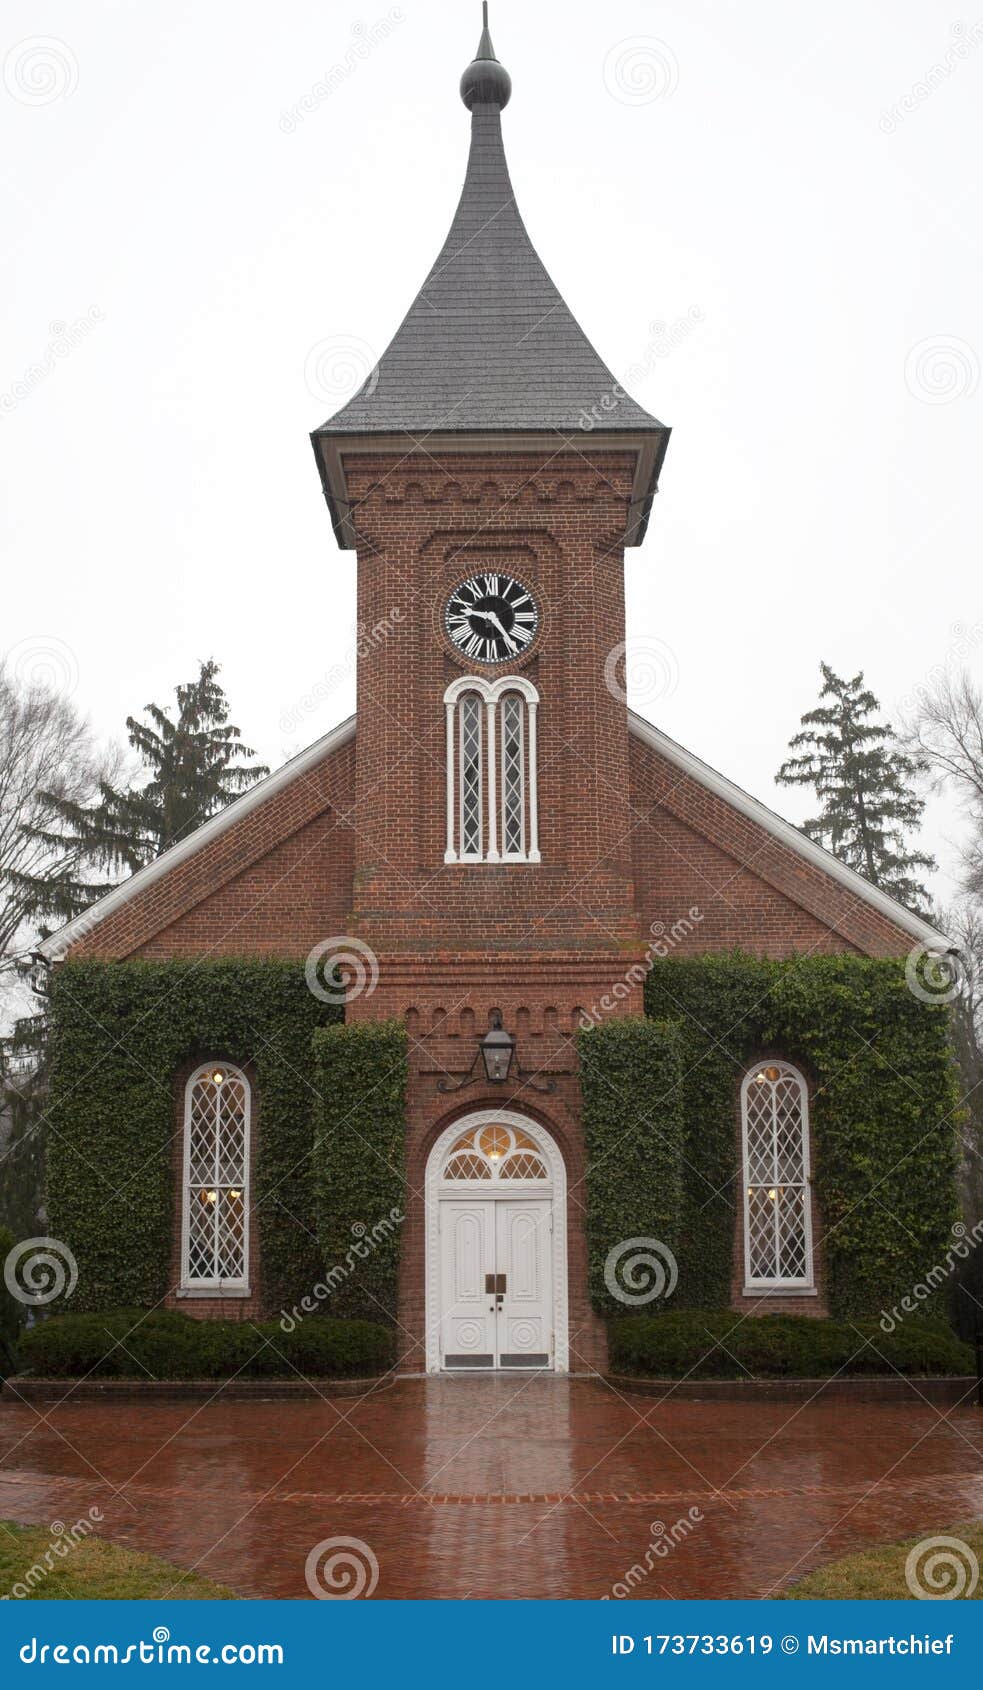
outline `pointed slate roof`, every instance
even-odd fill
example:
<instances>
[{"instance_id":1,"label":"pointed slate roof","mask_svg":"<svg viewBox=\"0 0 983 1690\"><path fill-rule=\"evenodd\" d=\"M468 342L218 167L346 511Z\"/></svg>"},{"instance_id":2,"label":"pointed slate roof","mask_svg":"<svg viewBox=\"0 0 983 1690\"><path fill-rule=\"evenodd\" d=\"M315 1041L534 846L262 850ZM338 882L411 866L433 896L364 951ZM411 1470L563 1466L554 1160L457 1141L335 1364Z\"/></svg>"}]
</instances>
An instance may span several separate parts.
<instances>
[{"instance_id":1,"label":"pointed slate roof","mask_svg":"<svg viewBox=\"0 0 983 1690\"><path fill-rule=\"evenodd\" d=\"M460 203L441 252L386 352L360 392L311 436L324 473L324 450L334 441L357 435L461 436L479 434L565 434L583 443L584 433L645 439L647 472L636 520L643 528L670 431L625 393L575 320L532 245L516 203L503 143L500 113L511 95L511 80L495 56L488 30L486 24L476 58L462 76L461 95L472 114L471 150Z\"/></svg>"}]
</instances>

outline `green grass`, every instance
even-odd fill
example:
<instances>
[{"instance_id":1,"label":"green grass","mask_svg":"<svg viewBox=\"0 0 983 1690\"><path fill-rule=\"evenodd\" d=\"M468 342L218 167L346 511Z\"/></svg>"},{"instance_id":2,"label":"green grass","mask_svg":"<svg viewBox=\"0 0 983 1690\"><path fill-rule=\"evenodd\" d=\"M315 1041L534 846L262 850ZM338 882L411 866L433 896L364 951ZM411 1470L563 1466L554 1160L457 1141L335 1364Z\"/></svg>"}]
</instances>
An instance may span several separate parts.
<instances>
[{"instance_id":1,"label":"green grass","mask_svg":"<svg viewBox=\"0 0 983 1690\"><path fill-rule=\"evenodd\" d=\"M90 1534L68 1547L68 1533L57 1535L44 1526L25 1526L9 1521L0 1521L0 1594L14 1599L81 1600L144 1599L170 1597L177 1599L237 1599L233 1591L148 1554L141 1553ZM61 1543L66 1552L58 1555L53 1546Z\"/></svg>"},{"instance_id":2,"label":"green grass","mask_svg":"<svg viewBox=\"0 0 983 1690\"><path fill-rule=\"evenodd\" d=\"M916 1599L906 1580L905 1570L908 1554L917 1545L937 1536L960 1540L975 1556L978 1563L983 1564L983 1521L972 1521L894 1545L881 1546L852 1555L815 1570L784 1591L774 1593L780 1599L859 1600ZM949 1590L956 1575L953 1567L947 1580L945 1568L939 1567L937 1591ZM966 1572L966 1596L972 1581L972 1561L960 1554L957 1559ZM971 1599L983 1599L983 1578L979 1578ZM918 1562L924 1587L925 1555Z\"/></svg>"}]
</instances>

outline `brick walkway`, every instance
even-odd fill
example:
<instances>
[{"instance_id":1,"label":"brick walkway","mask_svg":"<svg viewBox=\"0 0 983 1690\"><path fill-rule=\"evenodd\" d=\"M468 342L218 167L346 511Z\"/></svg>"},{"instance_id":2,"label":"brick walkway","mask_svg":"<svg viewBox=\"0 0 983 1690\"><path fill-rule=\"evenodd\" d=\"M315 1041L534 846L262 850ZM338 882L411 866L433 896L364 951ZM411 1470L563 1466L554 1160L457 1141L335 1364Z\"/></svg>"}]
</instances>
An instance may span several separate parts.
<instances>
[{"instance_id":1,"label":"brick walkway","mask_svg":"<svg viewBox=\"0 0 983 1690\"><path fill-rule=\"evenodd\" d=\"M102 1534L198 1570L250 1596L304 1597L307 1553L326 1538L361 1539L379 1562L376 1597L599 1597L609 1594L691 1508L700 1513L682 1542L649 1560L629 1592L637 1597L760 1596L814 1566L875 1541L932 1533L983 1513L983 1413L971 1407L944 1410L921 1404L716 1403L619 1397L600 1382L472 1378L401 1382L369 1400L238 1403L0 1405L0 1517L69 1524L95 1505L105 1515Z\"/></svg>"}]
</instances>

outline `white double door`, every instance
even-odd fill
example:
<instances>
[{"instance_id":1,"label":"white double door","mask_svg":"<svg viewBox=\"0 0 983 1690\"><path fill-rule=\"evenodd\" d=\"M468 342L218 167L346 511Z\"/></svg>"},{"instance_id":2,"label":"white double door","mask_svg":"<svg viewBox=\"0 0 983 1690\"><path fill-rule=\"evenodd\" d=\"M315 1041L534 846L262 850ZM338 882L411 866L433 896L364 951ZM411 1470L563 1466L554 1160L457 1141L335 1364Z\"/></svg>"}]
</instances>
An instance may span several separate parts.
<instances>
[{"instance_id":1,"label":"white double door","mask_svg":"<svg viewBox=\"0 0 983 1690\"><path fill-rule=\"evenodd\" d=\"M552 1199L453 1200L443 1199L440 1204L441 1273L440 1365L448 1369L528 1369L552 1367L554 1350L552 1282Z\"/></svg>"}]
</instances>

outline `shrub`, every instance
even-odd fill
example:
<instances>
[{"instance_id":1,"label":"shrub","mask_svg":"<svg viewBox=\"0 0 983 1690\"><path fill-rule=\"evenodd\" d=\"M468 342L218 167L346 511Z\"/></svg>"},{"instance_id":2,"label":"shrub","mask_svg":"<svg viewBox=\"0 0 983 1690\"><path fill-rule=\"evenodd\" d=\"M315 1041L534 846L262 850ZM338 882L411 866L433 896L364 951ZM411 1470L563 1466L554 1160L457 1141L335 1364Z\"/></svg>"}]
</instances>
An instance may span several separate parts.
<instances>
[{"instance_id":1,"label":"shrub","mask_svg":"<svg viewBox=\"0 0 983 1690\"><path fill-rule=\"evenodd\" d=\"M286 1334L278 1322L198 1320L177 1311L120 1310L107 1313L67 1314L51 1318L24 1335L18 1350L23 1372L46 1378L152 1378L165 1380L251 1378L335 1378L376 1376L390 1367L395 1352L391 1330L379 1324L314 1316Z\"/></svg>"},{"instance_id":2,"label":"shrub","mask_svg":"<svg viewBox=\"0 0 983 1690\"><path fill-rule=\"evenodd\" d=\"M775 1315L748 1318L731 1310L670 1310L658 1315L637 1315L613 1321L609 1334L610 1367L615 1373L658 1378L688 1378L785 1377L818 1378L838 1373L867 1375L965 1375L974 1373L974 1352L940 1322L913 1318L887 1335L877 1321L840 1322L803 1316Z\"/></svg>"}]
</instances>

